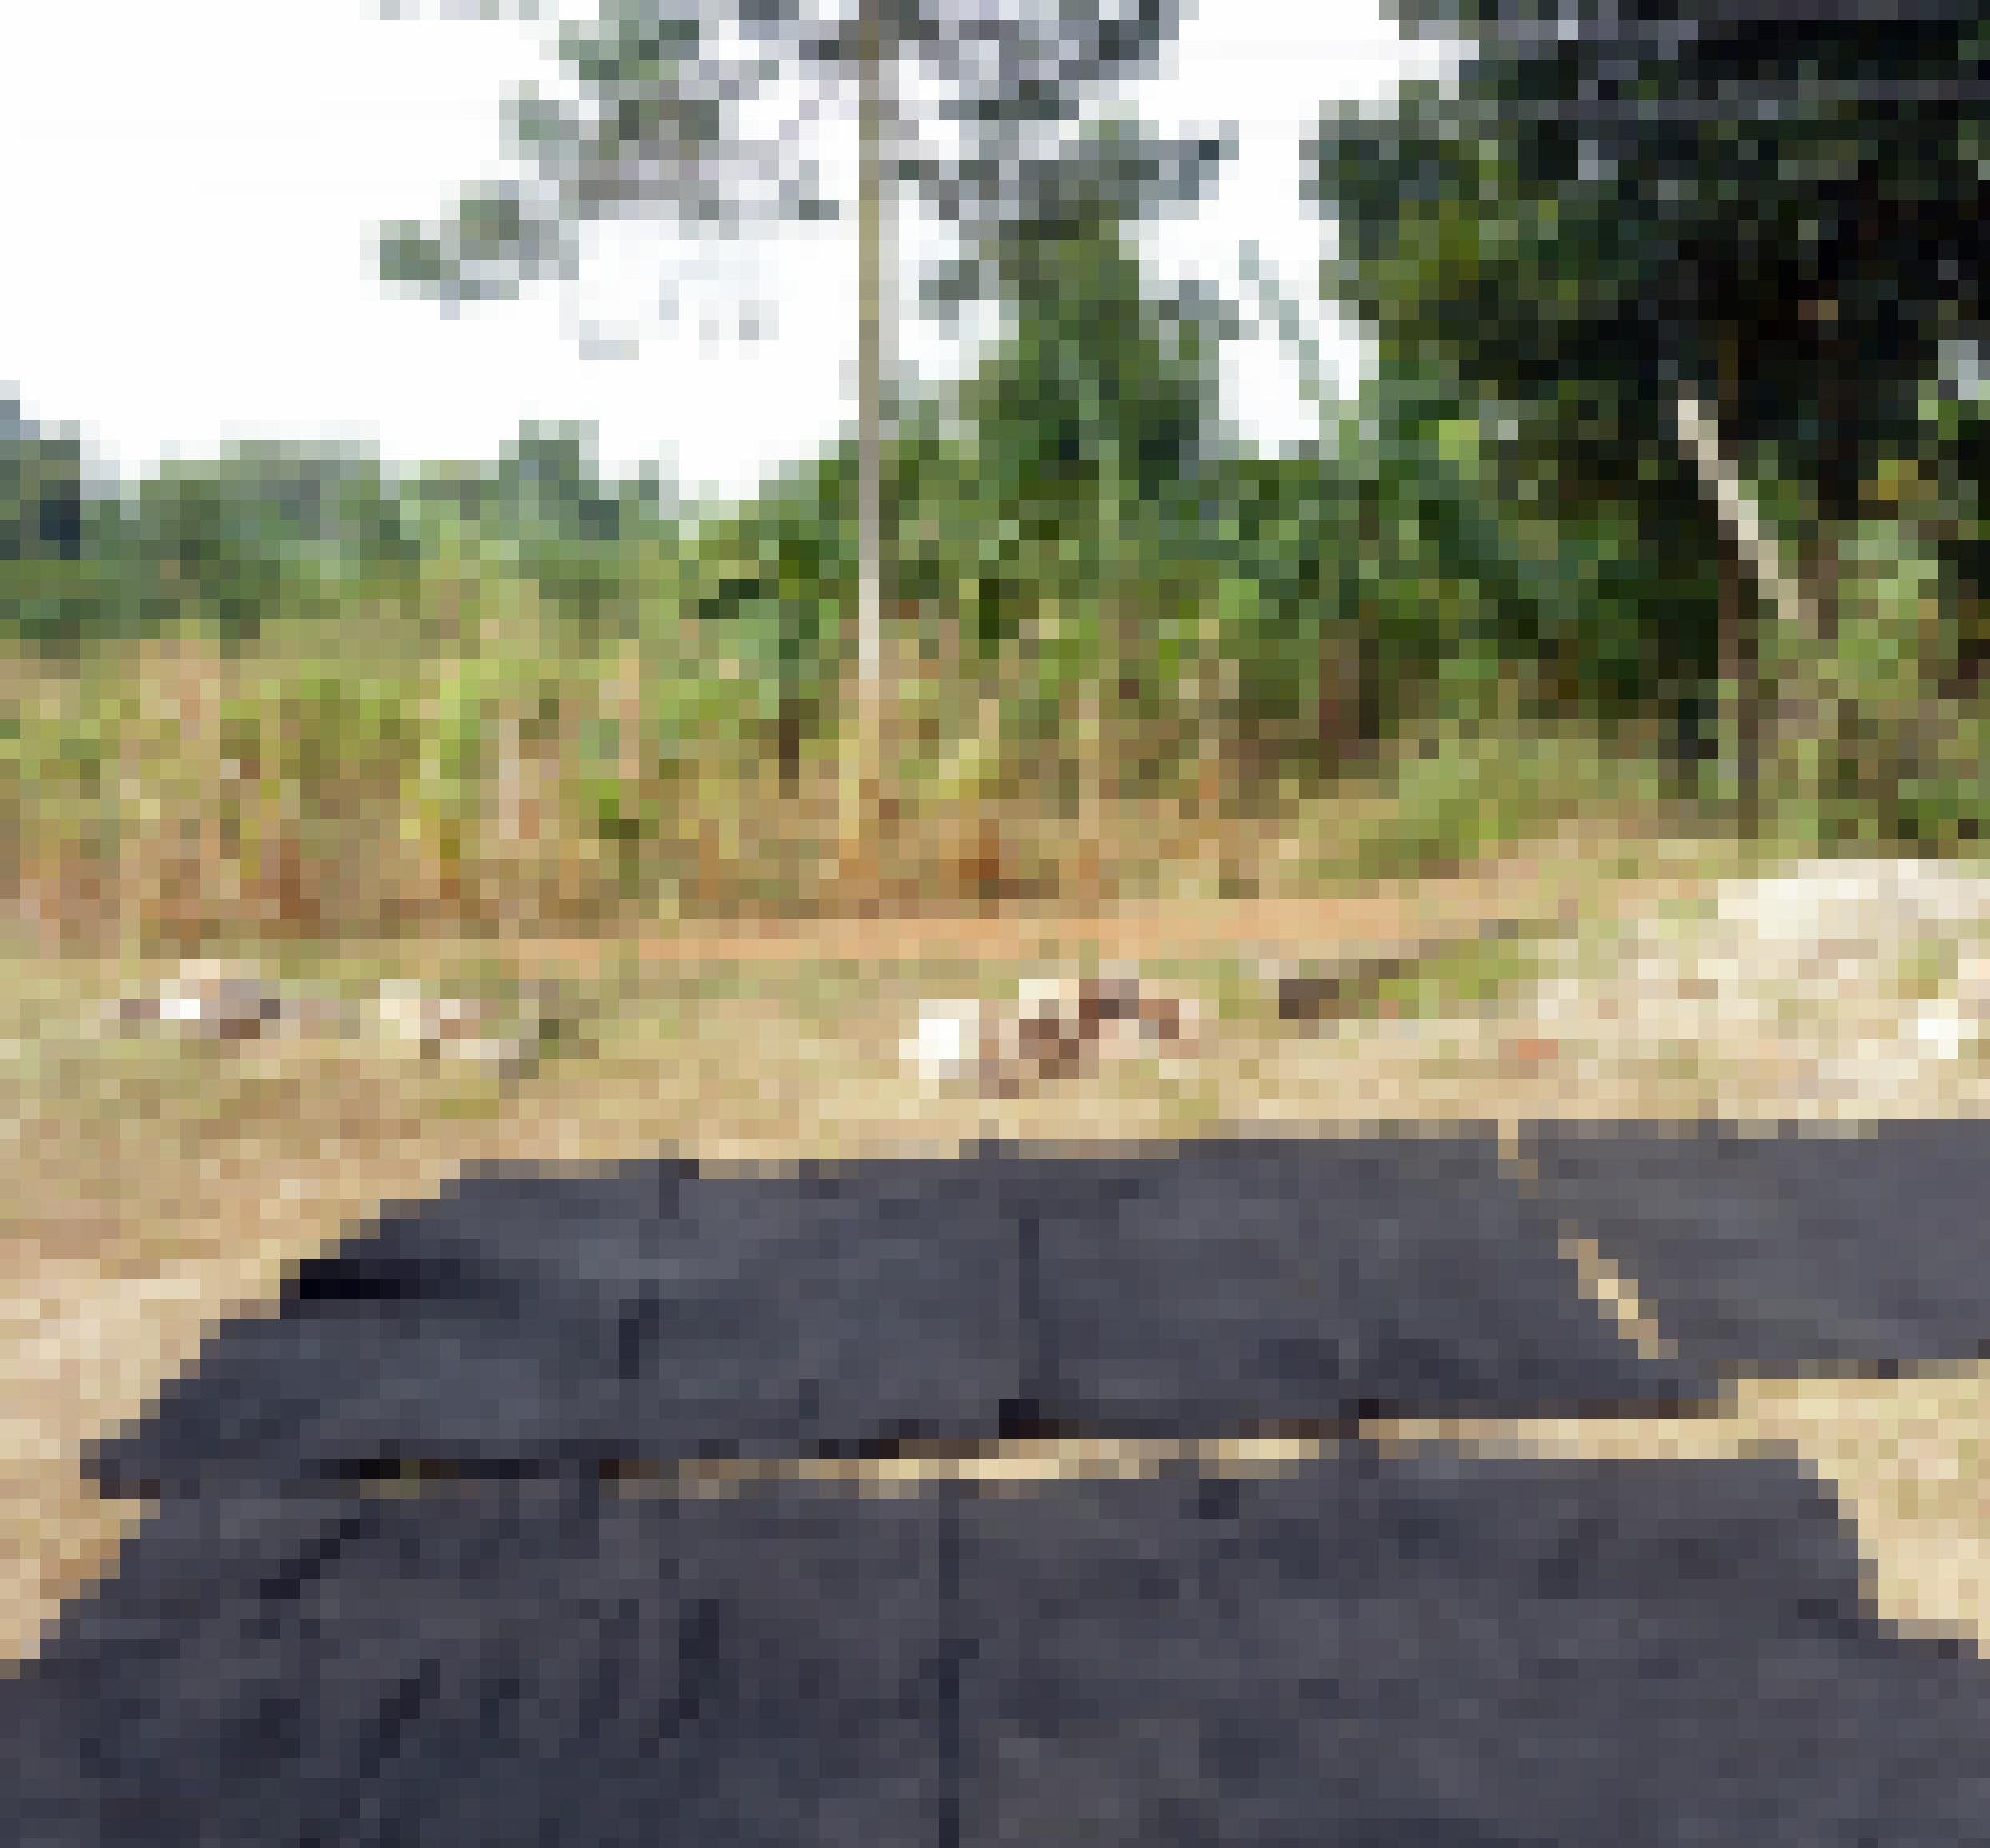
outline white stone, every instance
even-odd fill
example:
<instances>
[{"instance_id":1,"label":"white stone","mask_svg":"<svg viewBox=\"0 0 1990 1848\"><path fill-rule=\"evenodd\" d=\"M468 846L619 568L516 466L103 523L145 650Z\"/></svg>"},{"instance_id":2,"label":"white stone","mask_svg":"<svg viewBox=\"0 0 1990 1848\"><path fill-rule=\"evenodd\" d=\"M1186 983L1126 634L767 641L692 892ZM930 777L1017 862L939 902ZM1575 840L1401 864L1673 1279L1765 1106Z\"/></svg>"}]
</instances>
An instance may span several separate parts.
<instances>
[{"instance_id":1,"label":"white stone","mask_svg":"<svg viewBox=\"0 0 1990 1848\"><path fill-rule=\"evenodd\" d=\"M983 1034L982 1010L978 1002L945 1000L923 1003L915 1034L902 1044L905 1055L930 1082L962 1075L979 1057Z\"/></svg>"}]
</instances>

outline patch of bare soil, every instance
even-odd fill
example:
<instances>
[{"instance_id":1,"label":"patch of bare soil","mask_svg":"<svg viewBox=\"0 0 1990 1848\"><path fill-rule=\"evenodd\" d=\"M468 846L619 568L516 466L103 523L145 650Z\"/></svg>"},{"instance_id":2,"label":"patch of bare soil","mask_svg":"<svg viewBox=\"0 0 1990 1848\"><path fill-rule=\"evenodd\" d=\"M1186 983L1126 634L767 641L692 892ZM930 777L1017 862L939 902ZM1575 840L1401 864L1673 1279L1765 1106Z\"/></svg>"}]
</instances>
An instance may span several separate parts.
<instances>
[{"instance_id":1,"label":"patch of bare soil","mask_svg":"<svg viewBox=\"0 0 1990 1848\"><path fill-rule=\"evenodd\" d=\"M438 972L472 954L521 979L592 977L607 971L830 962L863 966L942 960L998 963L1091 956L1135 962L1247 950L1268 956L1328 958L1363 947L1467 937L1492 918L1549 922L1598 906L1632 913L1703 893L1711 882L1709 850L1698 844L1630 839L1616 831L1572 825L1547 839L1492 855L1450 876L1373 882L1361 890L1314 897L1133 901L1104 910L1054 906L928 911L738 922L691 920L610 940L544 938L501 943L434 938L396 946L396 961L415 972Z\"/></svg>"}]
</instances>

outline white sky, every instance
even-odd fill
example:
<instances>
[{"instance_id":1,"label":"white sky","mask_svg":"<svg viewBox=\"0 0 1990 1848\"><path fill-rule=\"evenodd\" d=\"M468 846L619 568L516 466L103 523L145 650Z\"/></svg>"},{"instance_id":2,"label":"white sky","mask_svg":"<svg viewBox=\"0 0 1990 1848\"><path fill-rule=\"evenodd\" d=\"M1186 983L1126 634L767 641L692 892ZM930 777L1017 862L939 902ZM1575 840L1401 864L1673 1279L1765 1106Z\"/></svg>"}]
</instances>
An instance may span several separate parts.
<instances>
[{"instance_id":1,"label":"white sky","mask_svg":"<svg viewBox=\"0 0 1990 1848\"><path fill-rule=\"evenodd\" d=\"M25 415L77 431L97 468L135 476L168 456L212 456L243 437L371 443L388 463L495 458L524 420L597 422L600 464L612 476L656 463L690 495L742 495L780 465L818 453L854 416L855 213L826 226L784 222L750 240L618 227L606 232L575 284L529 285L519 301L473 305L450 321L433 303L390 293L372 269L379 221L436 219L470 181L519 173L502 158L499 103L527 78L557 89L556 19L594 18L593 0L567 0L540 22L481 20L462 5L421 0L415 17L381 18L379 0L22 0L0 7L0 219L7 237L0 285L0 396L17 387ZM1328 99L1382 97L1403 74L1443 70L1443 49L1403 44L1371 0L1202 0L1156 75L1113 93L1164 132L1236 125L1239 149L1194 216L1153 221L1141 241L1156 281L1198 274L1235 292L1239 243L1253 238L1288 297L1311 305L1327 229L1300 193L1299 147ZM1317 431L1294 358L1270 330L1227 349L1224 411L1244 440L1267 450ZM832 197L854 204L854 109L831 95L796 153L816 157ZM905 356L928 380L970 371L973 348L914 321L904 336ZM950 249L943 226L912 205L901 222L901 273ZM767 138L819 89L801 82L770 91L742 125ZM1358 342L1331 328L1320 341L1329 382L1351 389L1361 364ZM773 313L763 338L737 338L740 317L758 305ZM659 291L675 277L681 317L659 317ZM969 340L999 330L993 312L969 321Z\"/></svg>"}]
</instances>

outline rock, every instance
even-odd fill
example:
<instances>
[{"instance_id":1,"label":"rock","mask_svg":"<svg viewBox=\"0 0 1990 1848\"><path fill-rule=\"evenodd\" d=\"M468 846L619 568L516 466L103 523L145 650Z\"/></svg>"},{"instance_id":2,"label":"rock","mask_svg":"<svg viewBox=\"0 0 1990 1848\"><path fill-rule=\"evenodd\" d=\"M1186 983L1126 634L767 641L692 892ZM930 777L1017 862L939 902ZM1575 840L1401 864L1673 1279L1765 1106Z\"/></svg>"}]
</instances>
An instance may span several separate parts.
<instances>
[{"instance_id":1,"label":"rock","mask_svg":"<svg viewBox=\"0 0 1990 1848\"><path fill-rule=\"evenodd\" d=\"M493 1006L475 999L434 994L412 980L391 980L381 982L375 1012L384 1033L422 1058L461 1063L511 1076L535 1065L551 1022L536 998L527 1001L516 1022L505 1026Z\"/></svg>"},{"instance_id":2,"label":"rock","mask_svg":"<svg viewBox=\"0 0 1990 1848\"><path fill-rule=\"evenodd\" d=\"M1100 1060L1120 1061L1154 1049L1178 1056L1192 1053L1198 1043L1198 1022L1192 1001L1154 990L1135 977L1033 978L1021 983L1013 1010L992 1009L976 1001L944 1000L923 1004L915 1034L903 1043L905 1055L929 1083L971 1077L983 1092L1013 1098L1029 1085L1075 1077L1093 1069Z\"/></svg>"},{"instance_id":3,"label":"rock","mask_svg":"<svg viewBox=\"0 0 1990 1848\"><path fill-rule=\"evenodd\" d=\"M1375 999L1379 984L1400 978L1430 956L1473 945L1520 940L1532 926L1525 918L1496 918L1481 924L1475 931L1460 937L1436 936L1396 947L1395 951L1340 958L1326 968L1308 968L1276 961L1260 964L1260 975L1274 990L1279 1018L1287 1023L1315 1022L1346 1017Z\"/></svg>"},{"instance_id":4,"label":"rock","mask_svg":"<svg viewBox=\"0 0 1990 1848\"><path fill-rule=\"evenodd\" d=\"M1378 983L1399 977L1408 965L1400 958L1384 958L1351 962L1327 974L1275 969L1270 972L1276 994L1278 1018L1286 1024L1315 1022L1344 1017L1372 995Z\"/></svg>"},{"instance_id":5,"label":"rock","mask_svg":"<svg viewBox=\"0 0 1990 1848\"><path fill-rule=\"evenodd\" d=\"M1889 944L1924 927L1969 926L1990 919L1990 881L1980 869L1937 862L1881 860L1813 862L1776 877L1724 882L1717 900L1718 921L1769 947L1787 953Z\"/></svg>"},{"instance_id":6,"label":"rock","mask_svg":"<svg viewBox=\"0 0 1990 1848\"><path fill-rule=\"evenodd\" d=\"M920 1076L929 1082L938 1082L963 1074L978 1057L985 1031L981 1004L973 1001L939 1001L922 1003L916 1031L901 1045L905 1060L917 1067Z\"/></svg>"},{"instance_id":7,"label":"rock","mask_svg":"<svg viewBox=\"0 0 1990 1848\"><path fill-rule=\"evenodd\" d=\"M507 1016L485 1002L436 993L417 981L384 980L372 1002L351 1006L333 995L270 979L248 964L201 960L186 962L153 993L122 995L102 1010L105 1022L118 1031L157 1027L179 1036L233 1044L298 1035L366 1038L399 1048L424 1059L459 1062L511 1077L535 1066L556 1022L551 990L530 986L520 1006Z\"/></svg>"},{"instance_id":8,"label":"rock","mask_svg":"<svg viewBox=\"0 0 1990 1848\"><path fill-rule=\"evenodd\" d=\"M128 1027L158 1026L192 1038L235 1042L261 1038L285 1018L285 999L279 988L248 965L197 958L185 962L152 994L120 997L109 1010L116 1023Z\"/></svg>"}]
</instances>

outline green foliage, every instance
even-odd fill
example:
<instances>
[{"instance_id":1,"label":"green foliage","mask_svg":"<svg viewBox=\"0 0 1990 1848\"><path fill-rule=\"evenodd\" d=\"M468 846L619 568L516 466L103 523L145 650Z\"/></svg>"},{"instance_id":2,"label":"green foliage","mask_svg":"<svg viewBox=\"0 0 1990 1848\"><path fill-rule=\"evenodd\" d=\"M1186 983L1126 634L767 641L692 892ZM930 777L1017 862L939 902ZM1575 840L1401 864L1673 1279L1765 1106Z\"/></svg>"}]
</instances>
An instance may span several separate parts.
<instances>
[{"instance_id":1,"label":"green foliage","mask_svg":"<svg viewBox=\"0 0 1990 1848\"><path fill-rule=\"evenodd\" d=\"M1322 123L1320 192L1339 205L1342 239L1329 289L1360 309L1404 365L1455 377L1498 397L1559 493L1643 493L1642 470L1671 452L1671 399L1682 384L1720 404L1731 438L1751 454L1763 444L1796 444L1830 518L1851 517L1873 456L1909 428L1940 342L1984 318L1979 239L1985 178L1978 165L1984 27L1952 7L1829 20L1688 5L1665 30L1649 18L1588 15L1558 34L1522 30L1517 12L1494 6L1410 8L1419 20L1455 25L1477 41L1454 97L1435 85L1410 86L1387 116Z\"/></svg>"},{"instance_id":2,"label":"green foliage","mask_svg":"<svg viewBox=\"0 0 1990 1848\"><path fill-rule=\"evenodd\" d=\"M1399 508L1412 496L1429 509L1419 521L1489 587L1500 609L1504 640L1557 655L1584 692L1618 699L1652 695L1662 679L1706 667L1714 626L1710 575L1690 565L1709 553L1709 526L1697 484L1680 463L1629 329L1648 299L1645 229L1611 197L1530 171L1527 142L1494 95L1451 102L1435 86L1407 86L1392 118L1323 130L1321 193L1339 213L1339 254L1324 270L1326 289L1376 329L1381 368L1376 416L1380 498Z\"/></svg>"},{"instance_id":3,"label":"green foliage","mask_svg":"<svg viewBox=\"0 0 1990 1848\"><path fill-rule=\"evenodd\" d=\"M1419 476L1466 469L1494 514L1494 545L1467 548L1507 611L1534 611L1509 639L1537 655L1562 696L1598 710L1669 700L1682 733L1693 730L1716 671L1717 559L1729 544L1672 425L1682 391L1715 405L1725 440L1817 584L1830 588L1832 531L1873 512L1872 484L1890 456L1923 457L1948 519L1935 544L1958 589L1980 581L1985 557L1973 509L1981 457L1966 458L1952 400L1946 439L1932 443L1926 398L1942 352L1982 322L1982 26L1955 9L1908 7L1897 16L1793 21L1772 10L1689 6L1667 16L1574 14L1554 30L1530 7L1408 0L1410 23L1474 41L1456 86L1411 84L1382 111L1336 110L1322 121L1316 187L1338 221L1338 253L1322 270L1326 292L1362 317L1376 336L1384 383L1414 380L1430 402L1407 418L1426 434Z\"/></svg>"},{"instance_id":4,"label":"green foliage","mask_svg":"<svg viewBox=\"0 0 1990 1848\"><path fill-rule=\"evenodd\" d=\"M1207 448L1215 412L1212 331L1228 331L1187 291L1152 300L1121 230L1133 204L1110 190L1131 151L1143 145L1137 126L1112 119L1093 127L1068 157L1073 175L1043 219L1013 227L993 240L990 267L1014 315L1014 332L957 396L957 413L977 431L977 458L990 497L999 504L1074 512L1110 494L1144 503L1176 492Z\"/></svg>"},{"instance_id":5,"label":"green foliage","mask_svg":"<svg viewBox=\"0 0 1990 1848\"><path fill-rule=\"evenodd\" d=\"M120 631L119 615L125 606L124 575L114 565L98 556L78 560L0 560L0 617L7 630L36 646L52 651L74 649L86 636L101 636Z\"/></svg>"},{"instance_id":6,"label":"green foliage","mask_svg":"<svg viewBox=\"0 0 1990 1848\"><path fill-rule=\"evenodd\" d=\"M80 446L74 438L50 437L21 418L18 400L0 400L0 561L75 559L78 556L83 516Z\"/></svg>"},{"instance_id":7,"label":"green foliage","mask_svg":"<svg viewBox=\"0 0 1990 1848\"><path fill-rule=\"evenodd\" d=\"M1984 749L1990 742L1980 705L1941 693L1957 655L1952 599L1946 595L1943 562L1910 523L1895 518L1865 520L1846 535L1840 551L1845 573L1836 632L1826 644L1800 651L1784 643L1773 664L1781 679L1803 675L1822 687L1834 720L1823 742L1817 813L1792 819L1826 841L1865 826L1880 837L1935 849L1981 838L1990 824L1990 783L1985 780Z\"/></svg>"}]
</instances>

